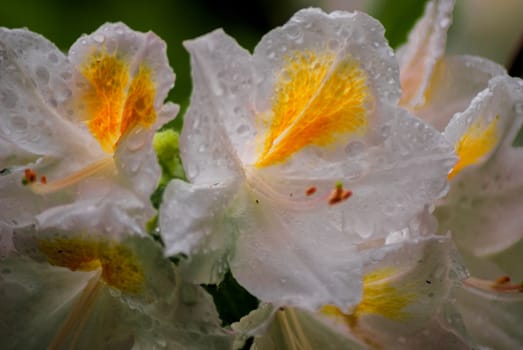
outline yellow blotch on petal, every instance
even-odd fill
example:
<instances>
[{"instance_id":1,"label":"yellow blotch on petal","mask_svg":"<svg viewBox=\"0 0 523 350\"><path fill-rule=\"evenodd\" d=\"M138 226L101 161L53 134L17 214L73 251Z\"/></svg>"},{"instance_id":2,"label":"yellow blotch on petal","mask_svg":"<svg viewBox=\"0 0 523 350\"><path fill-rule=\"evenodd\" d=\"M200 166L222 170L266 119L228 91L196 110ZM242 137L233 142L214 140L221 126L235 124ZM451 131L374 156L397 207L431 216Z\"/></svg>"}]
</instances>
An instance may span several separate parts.
<instances>
[{"instance_id":1,"label":"yellow blotch on petal","mask_svg":"<svg viewBox=\"0 0 523 350\"><path fill-rule=\"evenodd\" d=\"M416 294L410 291L408 285L401 289L391 285L389 279L397 272L392 268L383 268L375 271L364 276L363 283L363 293L362 300L351 313L345 313L335 306L331 305L324 306L321 310L323 314L343 319L346 324L350 327L354 327L361 316L369 314L380 315L389 319L399 321L408 318L408 314L403 309L416 299Z\"/></svg>"},{"instance_id":2,"label":"yellow blotch on petal","mask_svg":"<svg viewBox=\"0 0 523 350\"><path fill-rule=\"evenodd\" d=\"M39 241L38 246L41 252L46 256L48 261L51 265L69 268L71 271L91 271L102 268L102 278L107 284L124 292L132 294L137 294L142 290L144 282L144 274L136 256L124 245L103 240L80 238L54 238L49 240L44 239Z\"/></svg>"},{"instance_id":3,"label":"yellow blotch on petal","mask_svg":"<svg viewBox=\"0 0 523 350\"><path fill-rule=\"evenodd\" d=\"M336 143L340 135L355 134L365 134L369 125L367 107L369 99L366 74L354 59L346 58L338 60L334 52L298 51L288 56L286 65L278 77L272 111L259 116L268 127L268 131L260 142L261 153L255 165L261 167L282 163L295 153L309 145L326 146Z\"/></svg>"},{"instance_id":4,"label":"yellow blotch on petal","mask_svg":"<svg viewBox=\"0 0 523 350\"><path fill-rule=\"evenodd\" d=\"M463 169L480 161L483 157L494 149L500 137L500 132L498 124L499 120L499 116L497 116L489 122L482 118L479 118L473 123L469 127L457 143L455 148L458 157L458 161L448 175L449 180L451 179Z\"/></svg>"},{"instance_id":5,"label":"yellow blotch on petal","mask_svg":"<svg viewBox=\"0 0 523 350\"><path fill-rule=\"evenodd\" d=\"M139 66L135 76L131 77L129 64L115 54L99 53L92 56L84 66L82 71L87 80L91 83L92 88L88 92L86 98L91 117L88 122L89 130L98 141L105 152L112 153L121 136L136 126L150 127L156 121L156 112L154 108L155 87L150 69L143 64Z\"/></svg>"}]
</instances>

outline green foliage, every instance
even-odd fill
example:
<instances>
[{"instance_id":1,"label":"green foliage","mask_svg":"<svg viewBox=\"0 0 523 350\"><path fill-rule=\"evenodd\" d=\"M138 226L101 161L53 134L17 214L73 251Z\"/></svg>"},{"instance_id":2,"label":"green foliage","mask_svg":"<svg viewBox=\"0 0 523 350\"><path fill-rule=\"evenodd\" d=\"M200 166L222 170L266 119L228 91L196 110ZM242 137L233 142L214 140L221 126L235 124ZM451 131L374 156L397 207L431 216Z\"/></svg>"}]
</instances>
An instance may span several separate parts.
<instances>
[{"instance_id":1,"label":"green foliage","mask_svg":"<svg viewBox=\"0 0 523 350\"><path fill-rule=\"evenodd\" d=\"M383 0L377 2L377 3L371 14L379 20L383 24L386 29L385 35L389 42L392 48L396 48L406 41L408 33L416 21L422 14L427 0L400 0L394 1L386 0L388 1Z\"/></svg>"},{"instance_id":2,"label":"green foliage","mask_svg":"<svg viewBox=\"0 0 523 350\"><path fill-rule=\"evenodd\" d=\"M518 132L516 136L513 141L512 146L515 147L523 147L523 127L521 127Z\"/></svg>"},{"instance_id":3,"label":"green foliage","mask_svg":"<svg viewBox=\"0 0 523 350\"><path fill-rule=\"evenodd\" d=\"M230 271L228 271L224 277L223 281L218 285L205 285L203 286L212 296L217 309L224 325L229 325L240 320L244 316L258 307L259 302L257 298L253 296L248 292L235 280Z\"/></svg>"}]
</instances>

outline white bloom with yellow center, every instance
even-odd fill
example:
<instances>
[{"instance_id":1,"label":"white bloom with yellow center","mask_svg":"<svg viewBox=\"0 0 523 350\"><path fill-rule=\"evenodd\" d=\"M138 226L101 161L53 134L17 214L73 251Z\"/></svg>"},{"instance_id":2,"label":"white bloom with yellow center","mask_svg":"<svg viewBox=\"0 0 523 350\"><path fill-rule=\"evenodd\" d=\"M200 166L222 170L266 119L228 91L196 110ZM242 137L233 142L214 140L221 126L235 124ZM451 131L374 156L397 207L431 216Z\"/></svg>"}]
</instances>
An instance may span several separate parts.
<instances>
[{"instance_id":1,"label":"white bloom with yellow center","mask_svg":"<svg viewBox=\"0 0 523 350\"><path fill-rule=\"evenodd\" d=\"M523 170L523 150L513 145L516 135L523 123L521 107L523 103L523 80L501 76L491 79L488 87L477 96L463 113L457 113L443 132L450 142L455 145L458 161L449 174L451 189L449 193L439 205L436 212L440 222L442 231L451 230L458 245L464 253L480 257L485 257L505 250L522 240L523 234L520 228L521 217L518 213L523 209L523 184L519 175ZM519 271L519 266L512 267Z\"/></svg>"},{"instance_id":2,"label":"white bloom with yellow center","mask_svg":"<svg viewBox=\"0 0 523 350\"><path fill-rule=\"evenodd\" d=\"M458 160L449 174L450 188L448 195L438 203L435 213L439 220L441 233L450 232L472 276L451 293L462 316L467 332L478 346L500 349L512 349L520 347L523 342L521 330L523 319L523 306L521 256L523 244L522 218L520 214L523 209L523 185L520 175L523 171L523 151L513 143L523 123L523 80L509 77L501 66L480 57L445 55L446 32L450 24L453 0L439 0L428 3L425 13L409 37L409 42L399 52L403 91L402 104L443 132L455 148Z\"/></svg>"},{"instance_id":3,"label":"white bloom with yellow center","mask_svg":"<svg viewBox=\"0 0 523 350\"><path fill-rule=\"evenodd\" d=\"M252 55L220 30L185 43L191 55L194 88L190 107L185 116L180 147L185 170L190 183L174 180L166 189L160 213L160 226L168 255L183 253L191 256L185 265L196 282L216 282L229 264L236 279L252 293L264 301L313 309L329 303L345 308L359 301L361 294L361 263L355 254L357 247L370 241L381 241L390 232L405 229L422 207L445 193L447 172L455 162L451 148L438 132L397 107L400 94L398 67L394 55L384 38L382 25L365 14L338 12L326 14L316 9L301 10L285 25L265 35Z\"/></svg>"},{"instance_id":4,"label":"white bloom with yellow center","mask_svg":"<svg viewBox=\"0 0 523 350\"><path fill-rule=\"evenodd\" d=\"M370 250L360 255L365 262L362 300L355 307L343 310L331 305L324 306L320 312L313 313L295 308L284 308L272 311L266 306L251 313L233 326L236 331L249 335L255 335L254 347L259 350L270 349L384 349L471 349L471 343L463 331L463 326L450 297L452 289L467 275L456 258L450 237L429 236Z\"/></svg>"},{"instance_id":5,"label":"white bloom with yellow center","mask_svg":"<svg viewBox=\"0 0 523 350\"><path fill-rule=\"evenodd\" d=\"M129 203L126 209L114 205L113 198L104 198L52 208L37 216L35 225L17 229L14 234L15 252L0 260L0 307L2 314L0 325L0 337L4 349L150 349L157 348L180 349L230 349L231 339L220 327L220 321L211 298L200 287L183 282L171 262L163 257L162 248L140 229L139 219L127 213L140 210L140 206ZM113 223L107 228L107 222Z\"/></svg>"},{"instance_id":6,"label":"white bloom with yellow center","mask_svg":"<svg viewBox=\"0 0 523 350\"><path fill-rule=\"evenodd\" d=\"M154 34L134 32L122 23L104 25L91 35L81 37L71 48L67 57L50 42L41 36L24 29L0 29L0 165L0 189L2 196L0 207L0 221L9 226L30 222L35 214L49 207L94 195L106 195L114 189L125 191L143 203L143 217L147 218L153 212L148 197L156 186L160 172L151 143L155 129L176 114L177 106L162 103L174 82L174 74L168 64L164 42Z\"/></svg>"}]
</instances>

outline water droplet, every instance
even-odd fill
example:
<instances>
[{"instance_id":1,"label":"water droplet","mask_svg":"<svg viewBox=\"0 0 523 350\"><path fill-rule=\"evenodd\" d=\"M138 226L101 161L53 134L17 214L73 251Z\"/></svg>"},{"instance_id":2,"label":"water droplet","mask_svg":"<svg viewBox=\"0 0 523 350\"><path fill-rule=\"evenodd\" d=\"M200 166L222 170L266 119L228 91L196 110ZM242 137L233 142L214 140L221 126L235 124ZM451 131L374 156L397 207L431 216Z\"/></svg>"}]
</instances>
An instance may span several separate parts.
<instances>
[{"instance_id":1,"label":"water droplet","mask_svg":"<svg viewBox=\"0 0 523 350\"><path fill-rule=\"evenodd\" d=\"M62 86L57 87L55 97L56 95L56 100L60 103L65 101L71 97L72 95L72 91L64 85Z\"/></svg>"},{"instance_id":2,"label":"water droplet","mask_svg":"<svg viewBox=\"0 0 523 350\"><path fill-rule=\"evenodd\" d=\"M287 30L286 30L288 38L292 40L300 36L300 34L301 34L298 26L296 25L289 25L288 27L287 25Z\"/></svg>"},{"instance_id":3,"label":"water droplet","mask_svg":"<svg viewBox=\"0 0 523 350\"><path fill-rule=\"evenodd\" d=\"M83 45L87 45L87 40L83 39L82 39L80 43Z\"/></svg>"},{"instance_id":4,"label":"water droplet","mask_svg":"<svg viewBox=\"0 0 523 350\"><path fill-rule=\"evenodd\" d=\"M198 151L198 152L202 153L205 152L206 148L206 145L203 144L199 146Z\"/></svg>"},{"instance_id":5,"label":"water droplet","mask_svg":"<svg viewBox=\"0 0 523 350\"><path fill-rule=\"evenodd\" d=\"M517 114L521 116L522 114L523 116L523 103L517 103L514 105L514 109Z\"/></svg>"},{"instance_id":6,"label":"water droplet","mask_svg":"<svg viewBox=\"0 0 523 350\"><path fill-rule=\"evenodd\" d=\"M58 61L58 56L54 53L50 53L48 56L48 60L52 63L57 63Z\"/></svg>"},{"instance_id":7,"label":"water droplet","mask_svg":"<svg viewBox=\"0 0 523 350\"><path fill-rule=\"evenodd\" d=\"M94 41L101 44L102 43L105 41L105 37L102 35L94 35L93 38Z\"/></svg>"},{"instance_id":8,"label":"water droplet","mask_svg":"<svg viewBox=\"0 0 523 350\"><path fill-rule=\"evenodd\" d=\"M199 127L200 121L199 119L196 119L194 120L192 125L193 129L197 129Z\"/></svg>"},{"instance_id":9,"label":"water droplet","mask_svg":"<svg viewBox=\"0 0 523 350\"><path fill-rule=\"evenodd\" d=\"M16 106L18 99L17 95L11 90L7 89L0 91L0 104L1 104L6 108L13 108Z\"/></svg>"},{"instance_id":10,"label":"water droplet","mask_svg":"<svg viewBox=\"0 0 523 350\"><path fill-rule=\"evenodd\" d=\"M236 130L237 134L242 135L248 132L249 130L249 129L248 125L244 124L242 124L238 126Z\"/></svg>"},{"instance_id":11,"label":"water droplet","mask_svg":"<svg viewBox=\"0 0 523 350\"><path fill-rule=\"evenodd\" d=\"M11 128L15 131L21 132L26 130L28 125L27 121L24 117L18 116L13 116L10 121Z\"/></svg>"},{"instance_id":12,"label":"water droplet","mask_svg":"<svg viewBox=\"0 0 523 350\"><path fill-rule=\"evenodd\" d=\"M269 59L274 59L276 55L275 52L269 52L267 56Z\"/></svg>"},{"instance_id":13,"label":"water droplet","mask_svg":"<svg viewBox=\"0 0 523 350\"><path fill-rule=\"evenodd\" d=\"M381 136L385 139L389 138L391 134L391 127L388 125L384 125L381 129Z\"/></svg>"},{"instance_id":14,"label":"water droplet","mask_svg":"<svg viewBox=\"0 0 523 350\"><path fill-rule=\"evenodd\" d=\"M189 178L193 178L197 176L199 173L199 169L197 165L191 164L188 166L187 173L187 174Z\"/></svg>"},{"instance_id":15,"label":"water droplet","mask_svg":"<svg viewBox=\"0 0 523 350\"><path fill-rule=\"evenodd\" d=\"M49 81L50 76L48 71L45 67L41 66L38 66L35 71L37 80L42 84L47 84Z\"/></svg>"},{"instance_id":16,"label":"water droplet","mask_svg":"<svg viewBox=\"0 0 523 350\"><path fill-rule=\"evenodd\" d=\"M450 24L450 19L448 18L443 18L440 22L440 26L443 28L445 28L449 26Z\"/></svg>"},{"instance_id":17,"label":"water droplet","mask_svg":"<svg viewBox=\"0 0 523 350\"><path fill-rule=\"evenodd\" d=\"M146 133L144 129L142 128L135 128L129 135L126 140L126 145L128 150L132 152L138 151L139 150L145 145L146 137Z\"/></svg>"},{"instance_id":18,"label":"water droplet","mask_svg":"<svg viewBox=\"0 0 523 350\"><path fill-rule=\"evenodd\" d=\"M64 72L59 75L63 78L61 79L68 80L72 78L72 73L68 72Z\"/></svg>"},{"instance_id":19,"label":"water droplet","mask_svg":"<svg viewBox=\"0 0 523 350\"><path fill-rule=\"evenodd\" d=\"M362 142L358 141L354 141L350 143L345 147L345 153L349 156L353 157L356 156L361 153L365 150L365 146Z\"/></svg>"},{"instance_id":20,"label":"water droplet","mask_svg":"<svg viewBox=\"0 0 523 350\"><path fill-rule=\"evenodd\" d=\"M339 46L339 42L336 40L330 40L328 43L328 45L329 49L334 50L336 50Z\"/></svg>"}]
</instances>

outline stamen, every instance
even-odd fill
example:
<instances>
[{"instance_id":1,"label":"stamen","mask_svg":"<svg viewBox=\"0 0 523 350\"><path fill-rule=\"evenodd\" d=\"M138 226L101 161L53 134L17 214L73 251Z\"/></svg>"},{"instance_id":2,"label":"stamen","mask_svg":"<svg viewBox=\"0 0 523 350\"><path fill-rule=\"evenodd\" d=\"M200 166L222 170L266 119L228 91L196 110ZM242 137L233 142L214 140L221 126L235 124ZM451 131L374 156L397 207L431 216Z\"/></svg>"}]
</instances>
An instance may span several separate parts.
<instances>
[{"instance_id":1,"label":"stamen","mask_svg":"<svg viewBox=\"0 0 523 350\"><path fill-rule=\"evenodd\" d=\"M34 178L28 178L27 174L29 169L26 169L26 176L23 181L27 179L32 180L27 183L33 192L40 194L47 194L52 193L75 184L88 177L114 164L112 157L107 157L93 163L84 168L61 179L50 181L44 176L41 177L40 183L35 183L36 179L36 173L34 173Z\"/></svg>"},{"instance_id":2,"label":"stamen","mask_svg":"<svg viewBox=\"0 0 523 350\"><path fill-rule=\"evenodd\" d=\"M25 185L29 185L35 182L37 178L37 173L31 169L30 170L29 168L24 170L24 178L22 179L22 183L25 187Z\"/></svg>"},{"instance_id":3,"label":"stamen","mask_svg":"<svg viewBox=\"0 0 523 350\"><path fill-rule=\"evenodd\" d=\"M333 205L342 202L346 200L352 195L352 191L343 189L343 185L341 182L337 182L335 188L330 195L328 199L328 201L329 205Z\"/></svg>"},{"instance_id":4,"label":"stamen","mask_svg":"<svg viewBox=\"0 0 523 350\"><path fill-rule=\"evenodd\" d=\"M508 293L523 293L523 283L516 284L511 282L510 276L504 275L494 281L490 280L486 280L474 277L469 277L463 281L464 284L478 289L489 291L503 292Z\"/></svg>"},{"instance_id":5,"label":"stamen","mask_svg":"<svg viewBox=\"0 0 523 350\"><path fill-rule=\"evenodd\" d=\"M61 349L71 334L72 330L74 332L71 347L73 348L78 339L79 334L83 325L88 317L94 301L102 285L100 282L101 274L101 270L99 270L89 281L76 302L74 304L67 318L55 335L48 348L49 350Z\"/></svg>"}]
</instances>

